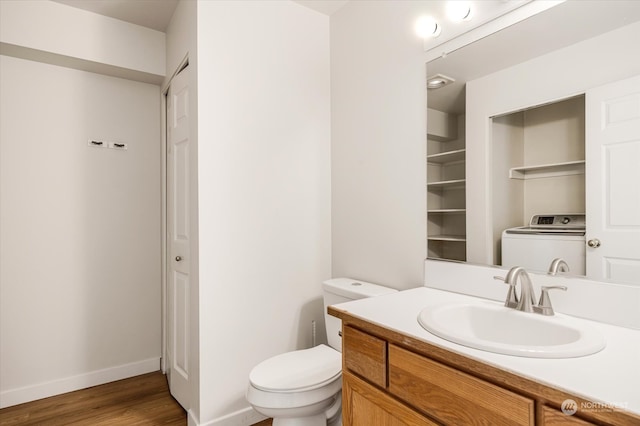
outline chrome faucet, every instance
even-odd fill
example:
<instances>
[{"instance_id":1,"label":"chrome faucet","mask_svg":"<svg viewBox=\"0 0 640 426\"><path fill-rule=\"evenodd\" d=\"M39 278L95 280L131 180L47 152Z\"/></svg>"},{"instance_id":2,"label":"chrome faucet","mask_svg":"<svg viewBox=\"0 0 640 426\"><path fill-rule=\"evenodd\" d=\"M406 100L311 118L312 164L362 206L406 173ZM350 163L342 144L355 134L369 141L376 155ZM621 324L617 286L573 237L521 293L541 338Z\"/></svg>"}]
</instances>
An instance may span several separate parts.
<instances>
[{"instance_id":1,"label":"chrome faucet","mask_svg":"<svg viewBox=\"0 0 640 426\"><path fill-rule=\"evenodd\" d=\"M526 271L521 267L517 266L510 269L505 277L494 276L494 279L502 280L510 286L504 306L525 312L538 313L547 316L554 315L554 313L548 293L549 290L556 289L566 291L568 287L562 286L543 286L541 289L540 301L536 305L534 291L531 279ZM518 278L520 278L520 297L517 296L516 289ZM566 264L562 259L558 259L563 263Z\"/></svg>"},{"instance_id":2,"label":"chrome faucet","mask_svg":"<svg viewBox=\"0 0 640 426\"><path fill-rule=\"evenodd\" d=\"M561 258L555 258L550 265L548 272L548 274L553 276L558 274L560 272L564 272L565 273L570 271L570 269L567 263Z\"/></svg>"},{"instance_id":3,"label":"chrome faucet","mask_svg":"<svg viewBox=\"0 0 640 426\"><path fill-rule=\"evenodd\" d=\"M505 303L506 307L514 308L521 311L528 312L533 312L533 306L535 306L535 299L534 292L531 280L527 272L521 267L517 266L510 269L505 277L495 277L493 278L502 280L510 286ZM519 299L516 293L516 289L518 278L520 278L521 287Z\"/></svg>"}]
</instances>

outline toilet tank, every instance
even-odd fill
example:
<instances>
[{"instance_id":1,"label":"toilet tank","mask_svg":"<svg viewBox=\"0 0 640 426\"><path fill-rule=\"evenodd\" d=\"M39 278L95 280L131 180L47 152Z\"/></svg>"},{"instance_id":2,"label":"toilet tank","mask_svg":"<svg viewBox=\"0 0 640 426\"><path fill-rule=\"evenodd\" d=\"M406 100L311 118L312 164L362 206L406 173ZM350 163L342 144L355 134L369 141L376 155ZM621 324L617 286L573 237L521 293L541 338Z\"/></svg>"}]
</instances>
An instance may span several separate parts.
<instances>
[{"instance_id":1,"label":"toilet tank","mask_svg":"<svg viewBox=\"0 0 640 426\"><path fill-rule=\"evenodd\" d=\"M342 350L342 341L339 334L341 330L341 320L327 314L327 306L359 299L378 296L397 292L397 290L379 285L348 278L335 278L323 282L323 290L325 322L328 342L331 347L341 352Z\"/></svg>"}]
</instances>

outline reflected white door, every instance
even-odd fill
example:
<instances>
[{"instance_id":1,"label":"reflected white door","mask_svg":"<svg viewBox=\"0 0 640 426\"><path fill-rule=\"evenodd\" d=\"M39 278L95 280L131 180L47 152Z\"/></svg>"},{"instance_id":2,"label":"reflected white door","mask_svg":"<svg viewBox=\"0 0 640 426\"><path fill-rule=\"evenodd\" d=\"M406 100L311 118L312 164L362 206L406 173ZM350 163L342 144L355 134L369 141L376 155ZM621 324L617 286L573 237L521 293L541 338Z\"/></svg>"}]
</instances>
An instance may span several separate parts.
<instances>
[{"instance_id":1,"label":"reflected white door","mask_svg":"<svg viewBox=\"0 0 640 426\"><path fill-rule=\"evenodd\" d=\"M640 76L631 78L596 88L586 92L586 167L587 275L596 279L605 279L640 284Z\"/></svg>"},{"instance_id":2,"label":"reflected white door","mask_svg":"<svg viewBox=\"0 0 640 426\"><path fill-rule=\"evenodd\" d=\"M167 98L167 266L167 372L170 390L174 398L186 409L190 409L190 387L189 383L191 370L189 353L190 331L190 238L189 205L190 195L189 178L190 174L189 159L190 142L189 137L189 99L188 76L188 66L172 79Z\"/></svg>"}]
</instances>

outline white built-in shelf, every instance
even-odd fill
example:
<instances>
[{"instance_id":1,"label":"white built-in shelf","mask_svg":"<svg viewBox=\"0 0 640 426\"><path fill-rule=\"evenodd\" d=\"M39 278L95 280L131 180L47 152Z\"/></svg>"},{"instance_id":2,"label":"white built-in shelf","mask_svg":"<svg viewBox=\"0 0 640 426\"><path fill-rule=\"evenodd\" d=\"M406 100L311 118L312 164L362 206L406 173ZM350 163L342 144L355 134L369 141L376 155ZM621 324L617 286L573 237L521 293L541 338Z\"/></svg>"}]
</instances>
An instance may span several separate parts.
<instances>
[{"instance_id":1,"label":"white built-in shelf","mask_svg":"<svg viewBox=\"0 0 640 426\"><path fill-rule=\"evenodd\" d=\"M448 235L445 234L441 235L432 235L428 236L428 240L437 241L442 241L461 242L465 242L466 240L466 236L462 235Z\"/></svg>"},{"instance_id":2,"label":"white built-in shelf","mask_svg":"<svg viewBox=\"0 0 640 426\"><path fill-rule=\"evenodd\" d=\"M461 214L466 212L466 209L462 208L449 208L447 209L432 209L428 210L429 215L430 214L450 214L448 213L455 214L453 213Z\"/></svg>"},{"instance_id":3,"label":"white built-in shelf","mask_svg":"<svg viewBox=\"0 0 640 426\"><path fill-rule=\"evenodd\" d=\"M433 182L429 182L427 185L429 189L443 188L447 188L451 189L456 188L463 188L465 185L465 179L456 179L458 180L453 180Z\"/></svg>"},{"instance_id":4,"label":"white built-in shelf","mask_svg":"<svg viewBox=\"0 0 640 426\"><path fill-rule=\"evenodd\" d=\"M442 260L451 261L462 262L466 262L466 260L464 259L455 258L445 257L435 256L431 255L427 257L429 258L427 259L436 260Z\"/></svg>"},{"instance_id":5,"label":"white built-in shelf","mask_svg":"<svg viewBox=\"0 0 640 426\"><path fill-rule=\"evenodd\" d=\"M585 160L580 160L578 161L574 161L541 165L514 167L509 170L509 178L522 180L526 179L543 178L572 175L583 174L585 173Z\"/></svg>"},{"instance_id":6,"label":"white built-in shelf","mask_svg":"<svg viewBox=\"0 0 640 426\"><path fill-rule=\"evenodd\" d=\"M447 163L460 162L465 161L465 149L460 149L458 150L448 151L440 153L427 155L427 162L430 163L443 164Z\"/></svg>"}]
</instances>

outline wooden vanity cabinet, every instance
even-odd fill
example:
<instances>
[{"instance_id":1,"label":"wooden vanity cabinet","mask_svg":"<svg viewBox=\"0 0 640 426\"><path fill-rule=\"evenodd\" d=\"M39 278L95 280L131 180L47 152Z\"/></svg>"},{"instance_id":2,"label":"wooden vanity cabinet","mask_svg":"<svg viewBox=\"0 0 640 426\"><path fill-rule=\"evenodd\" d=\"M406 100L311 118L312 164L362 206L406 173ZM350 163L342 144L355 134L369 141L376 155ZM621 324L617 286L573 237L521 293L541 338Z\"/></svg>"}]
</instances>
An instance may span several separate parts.
<instances>
[{"instance_id":1,"label":"wooden vanity cabinet","mask_svg":"<svg viewBox=\"0 0 640 426\"><path fill-rule=\"evenodd\" d=\"M571 398L579 404L590 402L579 397L448 351L425 342L352 316L348 312L329 307L329 313L341 319L343 324L343 425L348 426L443 425L492 425L579 426L598 425L625 426L640 425L640 417L622 410L579 412L572 416L565 415L560 409L562 402Z\"/></svg>"}]
</instances>

